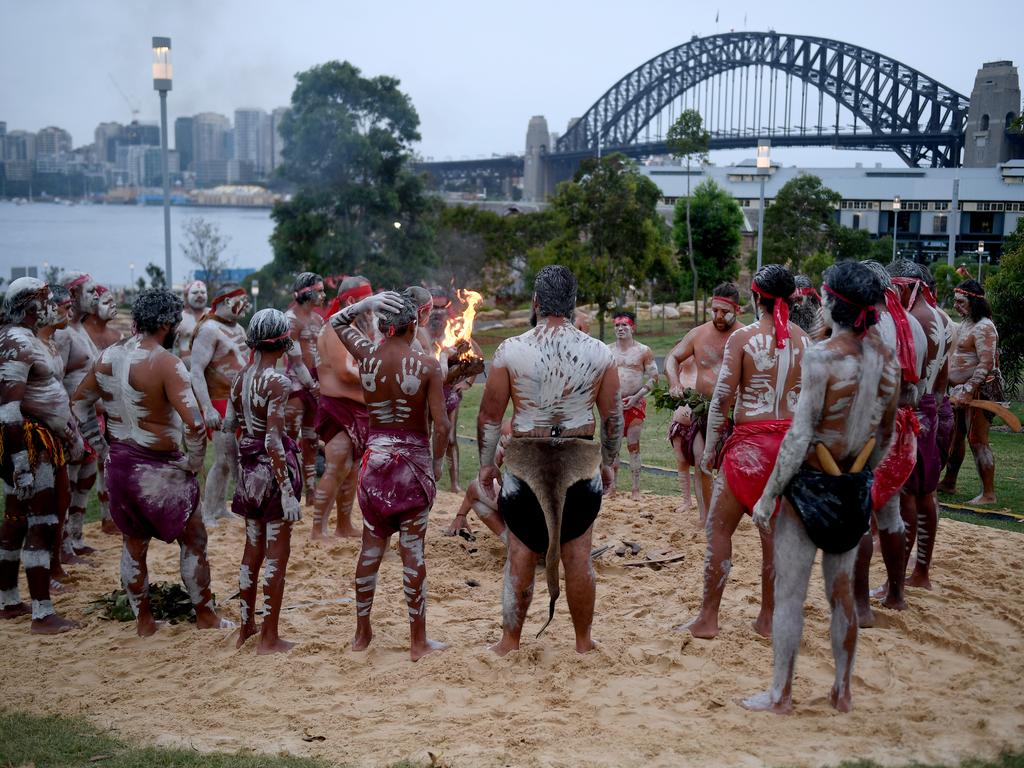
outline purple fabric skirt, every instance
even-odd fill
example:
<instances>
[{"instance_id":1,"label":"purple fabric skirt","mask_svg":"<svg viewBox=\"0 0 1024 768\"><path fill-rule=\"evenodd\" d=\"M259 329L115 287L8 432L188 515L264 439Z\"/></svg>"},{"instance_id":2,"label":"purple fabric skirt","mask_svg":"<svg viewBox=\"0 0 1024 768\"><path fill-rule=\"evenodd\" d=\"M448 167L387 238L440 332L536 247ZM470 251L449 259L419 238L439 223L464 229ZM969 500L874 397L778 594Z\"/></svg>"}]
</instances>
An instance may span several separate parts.
<instances>
[{"instance_id":1,"label":"purple fabric skirt","mask_svg":"<svg viewBox=\"0 0 1024 768\"><path fill-rule=\"evenodd\" d=\"M917 459L914 470L905 484L904 490L915 496L923 496L935 491L938 485L942 464L940 457L938 443L938 405L934 395L929 393L921 398L916 411L920 426L917 443Z\"/></svg>"},{"instance_id":2,"label":"purple fabric skirt","mask_svg":"<svg viewBox=\"0 0 1024 768\"><path fill-rule=\"evenodd\" d=\"M238 479L232 502L232 513L245 518L266 522L281 519L283 515L280 487L274 476L271 459L265 447L264 439L243 435L238 443L239 467ZM285 452L289 479L296 499L301 498L302 476L299 460L300 447L285 434L282 439Z\"/></svg>"},{"instance_id":3,"label":"purple fabric skirt","mask_svg":"<svg viewBox=\"0 0 1024 768\"><path fill-rule=\"evenodd\" d=\"M184 457L180 451L153 451L129 442L114 441L110 445L105 467L111 517L121 532L129 537L142 539L157 538L170 544L180 537L190 516L197 507L199 499L199 483L196 475L173 464Z\"/></svg>"},{"instance_id":4,"label":"purple fabric skirt","mask_svg":"<svg viewBox=\"0 0 1024 768\"><path fill-rule=\"evenodd\" d=\"M390 430L376 429L371 432L361 464L358 491L358 499L365 523L381 539L398 531L402 521L413 517L432 506L436 493L436 487L433 472L430 439L426 434L401 430Z\"/></svg>"},{"instance_id":5,"label":"purple fabric skirt","mask_svg":"<svg viewBox=\"0 0 1024 768\"><path fill-rule=\"evenodd\" d=\"M944 396L941 404L938 409L937 424L937 445L940 461L940 469L946 465L952 445L955 423L953 409L949 400L948 396Z\"/></svg>"}]
</instances>

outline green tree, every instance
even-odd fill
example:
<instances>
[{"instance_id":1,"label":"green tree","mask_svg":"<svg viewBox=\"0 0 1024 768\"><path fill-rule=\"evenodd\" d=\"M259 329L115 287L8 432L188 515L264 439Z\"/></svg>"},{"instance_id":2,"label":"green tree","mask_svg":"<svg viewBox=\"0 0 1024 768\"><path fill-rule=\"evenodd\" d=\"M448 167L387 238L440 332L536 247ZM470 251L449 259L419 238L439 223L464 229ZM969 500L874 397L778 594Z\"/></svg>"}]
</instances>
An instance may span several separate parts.
<instances>
[{"instance_id":1,"label":"green tree","mask_svg":"<svg viewBox=\"0 0 1024 768\"><path fill-rule=\"evenodd\" d=\"M670 268L672 260L667 227L655 209L661 194L659 188L636 169L636 165L621 154L614 153L599 159L589 158L582 163L573 180L560 185L550 207L558 234L542 248L535 248L530 255L530 268L535 271L545 264L560 263L571 269L578 280L580 299L597 302L600 337L604 339L606 309L620 296L629 284L641 284L651 268Z\"/></svg>"},{"instance_id":2,"label":"green tree","mask_svg":"<svg viewBox=\"0 0 1024 768\"><path fill-rule=\"evenodd\" d=\"M875 247L868 232L862 229L855 230L834 222L829 225L824 245L834 261L854 260L861 261L872 258L875 254ZM803 266L803 270L806 274L809 267ZM891 237L888 241L891 250Z\"/></svg>"},{"instance_id":3,"label":"green tree","mask_svg":"<svg viewBox=\"0 0 1024 768\"><path fill-rule=\"evenodd\" d=\"M743 217L741 209L732 196L712 179L708 179L693 190L692 203L689 197L681 199L676 203L673 222L673 239L677 250L692 252L692 262L697 274L699 287L706 293L722 282L736 280L739 273L739 257L742 234Z\"/></svg>"},{"instance_id":4,"label":"green tree","mask_svg":"<svg viewBox=\"0 0 1024 768\"><path fill-rule=\"evenodd\" d=\"M685 161L687 175L686 210L687 253L693 280L693 299L696 305L699 283L699 277L693 249L689 200L691 195L690 184L690 172L692 162L702 163L707 161L710 139L710 133L703 128L701 115L697 110L689 109L683 111L669 130L667 136L667 146L672 155ZM694 314L695 326L697 322L696 310Z\"/></svg>"},{"instance_id":5,"label":"green tree","mask_svg":"<svg viewBox=\"0 0 1024 768\"><path fill-rule=\"evenodd\" d=\"M207 284L209 295L213 296L223 278L223 273L229 268L229 262L224 254L232 238L222 234L219 225L200 216L192 216L182 223L182 240L179 246L184 256L200 271L204 272L204 280ZM151 264L146 269L148 275ZM161 281L164 275L161 270Z\"/></svg>"},{"instance_id":6,"label":"green tree","mask_svg":"<svg viewBox=\"0 0 1024 768\"><path fill-rule=\"evenodd\" d=\"M311 270L322 274L359 273L386 285L406 284L432 263L436 210L424 194L421 181L410 171L411 145L419 139L419 118L408 96L399 89L399 80L386 76L363 78L359 69L347 62L331 61L298 74L290 110L282 120L283 162L280 174L299 188L290 200L277 204L271 214L276 224L271 240L280 273Z\"/></svg>"},{"instance_id":7,"label":"green tree","mask_svg":"<svg viewBox=\"0 0 1024 768\"><path fill-rule=\"evenodd\" d=\"M1024 381L1024 325L1019 321L1024 315L1024 219L1020 219L1014 232L1004 240L1004 247L998 272L989 276L985 282L986 294L993 311L993 318L999 331L1000 366L1004 376L1012 391L1019 397Z\"/></svg>"},{"instance_id":8,"label":"green tree","mask_svg":"<svg viewBox=\"0 0 1024 768\"><path fill-rule=\"evenodd\" d=\"M155 264L151 262L146 265L145 271L149 279L150 288L166 288L166 280L164 270Z\"/></svg>"},{"instance_id":9,"label":"green tree","mask_svg":"<svg viewBox=\"0 0 1024 768\"><path fill-rule=\"evenodd\" d=\"M802 274L806 275L811 281L812 285L817 286L821 284L824 272L837 260L830 251L824 250L813 253L804 260L802 270Z\"/></svg>"},{"instance_id":10,"label":"green tree","mask_svg":"<svg viewBox=\"0 0 1024 768\"><path fill-rule=\"evenodd\" d=\"M782 186L764 216L763 263L787 264L794 272L799 272L805 258L826 248L829 235L833 230L836 206L841 200L841 196L836 192L824 186L820 178L811 174L800 174Z\"/></svg>"}]
</instances>

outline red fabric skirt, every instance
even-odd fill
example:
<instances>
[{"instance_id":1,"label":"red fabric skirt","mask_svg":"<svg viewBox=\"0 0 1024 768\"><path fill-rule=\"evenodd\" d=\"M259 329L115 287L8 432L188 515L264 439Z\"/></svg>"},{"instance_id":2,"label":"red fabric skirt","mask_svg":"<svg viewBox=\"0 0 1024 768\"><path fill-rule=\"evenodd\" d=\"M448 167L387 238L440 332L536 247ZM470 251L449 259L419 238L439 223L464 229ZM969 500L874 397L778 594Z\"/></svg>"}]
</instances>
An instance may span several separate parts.
<instances>
[{"instance_id":1,"label":"red fabric skirt","mask_svg":"<svg viewBox=\"0 0 1024 768\"><path fill-rule=\"evenodd\" d=\"M873 510L878 511L897 493L901 490L913 473L917 462L917 439L920 432L920 424L912 406L903 406L897 412L894 428L895 434L890 450L874 470L874 481L871 492Z\"/></svg>"},{"instance_id":2,"label":"red fabric skirt","mask_svg":"<svg viewBox=\"0 0 1024 768\"><path fill-rule=\"evenodd\" d=\"M791 420L767 420L736 424L722 451L721 468L730 490L748 514L762 495L767 481L775 465L780 445L791 424Z\"/></svg>"}]
</instances>

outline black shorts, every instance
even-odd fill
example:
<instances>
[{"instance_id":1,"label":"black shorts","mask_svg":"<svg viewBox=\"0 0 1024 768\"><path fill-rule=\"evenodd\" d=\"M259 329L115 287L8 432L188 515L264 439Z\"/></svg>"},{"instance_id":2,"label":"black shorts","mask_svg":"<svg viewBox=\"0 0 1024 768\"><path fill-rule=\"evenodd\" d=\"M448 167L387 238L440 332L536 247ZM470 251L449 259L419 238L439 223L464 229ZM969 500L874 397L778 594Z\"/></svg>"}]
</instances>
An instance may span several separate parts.
<instances>
[{"instance_id":1,"label":"black shorts","mask_svg":"<svg viewBox=\"0 0 1024 768\"><path fill-rule=\"evenodd\" d=\"M858 473L833 476L814 469L805 464L790 481L784 494L803 524L808 536L817 547L827 553L841 554L849 551L858 545L864 533L869 529L871 510L871 490L873 483L873 471L866 469Z\"/></svg>"},{"instance_id":2,"label":"black shorts","mask_svg":"<svg viewBox=\"0 0 1024 768\"><path fill-rule=\"evenodd\" d=\"M542 509L533 491L524 481L506 471L498 501L498 509L510 531L532 551L539 554L547 553L549 541L547 527ZM600 472L592 479L580 481L569 487L566 493L560 539L561 544L574 540L586 532L597 518L601 505L603 490Z\"/></svg>"}]
</instances>

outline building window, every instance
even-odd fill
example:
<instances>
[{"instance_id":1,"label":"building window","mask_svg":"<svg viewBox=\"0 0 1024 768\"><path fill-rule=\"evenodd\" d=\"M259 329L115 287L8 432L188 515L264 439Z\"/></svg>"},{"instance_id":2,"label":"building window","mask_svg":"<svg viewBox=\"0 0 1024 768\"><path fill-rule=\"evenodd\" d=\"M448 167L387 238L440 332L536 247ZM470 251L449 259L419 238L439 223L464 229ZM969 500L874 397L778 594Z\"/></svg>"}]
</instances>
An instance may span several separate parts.
<instances>
[{"instance_id":1,"label":"building window","mask_svg":"<svg viewBox=\"0 0 1024 768\"><path fill-rule=\"evenodd\" d=\"M943 234L947 232L948 217L942 214L933 216L933 224L932 231L936 234Z\"/></svg>"},{"instance_id":2,"label":"building window","mask_svg":"<svg viewBox=\"0 0 1024 768\"><path fill-rule=\"evenodd\" d=\"M989 127L990 119L988 114L983 114L981 120L980 131L988 131Z\"/></svg>"},{"instance_id":3,"label":"building window","mask_svg":"<svg viewBox=\"0 0 1024 768\"><path fill-rule=\"evenodd\" d=\"M861 218L861 214L853 214L852 219L852 229L856 230L860 229Z\"/></svg>"}]
</instances>

